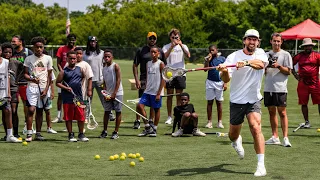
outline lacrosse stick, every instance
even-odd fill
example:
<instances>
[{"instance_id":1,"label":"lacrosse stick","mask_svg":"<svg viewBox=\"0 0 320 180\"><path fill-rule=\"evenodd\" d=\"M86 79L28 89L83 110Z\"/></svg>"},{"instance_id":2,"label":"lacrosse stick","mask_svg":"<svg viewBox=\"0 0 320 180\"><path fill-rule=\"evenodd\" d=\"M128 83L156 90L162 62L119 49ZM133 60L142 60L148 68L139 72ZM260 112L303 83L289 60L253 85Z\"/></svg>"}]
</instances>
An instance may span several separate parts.
<instances>
[{"instance_id":1,"label":"lacrosse stick","mask_svg":"<svg viewBox=\"0 0 320 180\"><path fill-rule=\"evenodd\" d=\"M30 67L29 70L30 71L29 74L32 79L38 79L40 78L36 77L33 71L35 67L31 62L30 65L32 66L32 70ZM41 98L42 90L41 92L40 84L40 80L38 84L37 84L40 96L39 99L40 97L43 107L44 108L45 108L45 104L43 98Z\"/></svg>"},{"instance_id":2,"label":"lacrosse stick","mask_svg":"<svg viewBox=\"0 0 320 180\"><path fill-rule=\"evenodd\" d=\"M127 102L129 102L133 104L138 104L140 100L140 98L136 98L138 99L127 100ZM179 93L175 94L171 94L163 95L162 97L176 96L179 96L181 94Z\"/></svg>"},{"instance_id":3,"label":"lacrosse stick","mask_svg":"<svg viewBox=\"0 0 320 180\"><path fill-rule=\"evenodd\" d=\"M115 98L116 101L120 103L126 107L130 110L137 114L138 115L145 120L149 121L149 119L148 119L133 109L119 100L120 99ZM106 100L111 100L111 96L109 94L106 90L101 90L102 95L104 96Z\"/></svg>"},{"instance_id":4,"label":"lacrosse stick","mask_svg":"<svg viewBox=\"0 0 320 180\"><path fill-rule=\"evenodd\" d=\"M89 114L87 128L91 130L93 130L97 128L98 127L98 123L96 122L95 117L92 113L91 106L91 101L89 97L88 101L89 105Z\"/></svg>"},{"instance_id":5,"label":"lacrosse stick","mask_svg":"<svg viewBox=\"0 0 320 180\"><path fill-rule=\"evenodd\" d=\"M292 131L295 132L299 130L299 129L304 127L305 125L305 123L300 123L298 127Z\"/></svg>"},{"instance_id":6,"label":"lacrosse stick","mask_svg":"<svg viewBox=\"0 0 320 180\"><path fill-rule=\"evenodd\" d=\"M174 78L178 76L182 76L188 72L199 71L214 69L216 69L219 67L217 66L201 68L191 69L178 68L174 68L167 66L162 70L162 75L163 79L167 82L169 82ZM225 67L236 67L236 65L228 65Z\"/></svg>"},{"instance_id":7,"label":"lacrosse stick","mask_svg":"<svg viewBox=\"0 0 320 180\"><path fill-rule=\"evenodd\" d=\"M83 102L85 101L83 101L79 98L78 97L74 92L72 88L64 81L63 82L66 86L71 88L71 92L73 95L74 96L73 101L75 105L80 107L81 108L86 108L86 104Z\"/></svg>"}]
</instances>

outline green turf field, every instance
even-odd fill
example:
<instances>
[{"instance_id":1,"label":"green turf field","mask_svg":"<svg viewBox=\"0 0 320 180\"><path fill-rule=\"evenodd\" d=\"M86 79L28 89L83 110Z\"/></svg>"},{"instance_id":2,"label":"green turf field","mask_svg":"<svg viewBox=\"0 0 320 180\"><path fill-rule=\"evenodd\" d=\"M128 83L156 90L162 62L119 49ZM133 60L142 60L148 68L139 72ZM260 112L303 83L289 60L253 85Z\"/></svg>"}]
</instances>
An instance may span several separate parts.
<instances>
[{"instance_id":1,"label":"green turf field","mask_svg":"<svg viewBox=\"0 0 320 180\"><path fill-rule=\"evenodd\" d=\"M0 179L113 179L159 179L163 180L172 179L246 179L254 178L253 174L255 170L257 161L253 146L253 140L250 134L247 121L244 124L242 133L243 139L243 145L246 153L244 160L239 160L237 155L227 138L219 137L211 133L219 131L228 132L229 106L229 90L225 94L223 121L226 128L222 130L215 128L205 130L206 118L205 83L206 73L200 72L194 72L187 75L187 91L191 96L191 101L195 106L196 111L199 115L199 128L209 134L205 137L186 137L174 138L163 134L171 132L171 127L163 124L167 117L165 108L161 108L161 118L158 130L158 137L154 138L146 137L136 137L143 129L135 130L131 128L136 115L124 107L122 117L125 122L121 124L118 140L104 139L97 138L102 130L102 123L103 109L95 92L93 103L93 112L100 126L94 131L87 130L86 134L91 140L86 143L81 142L73 143L67 142L67 132L62 132L65 124L53 124L53 128L59 133L51 136L45 132L46 122L43 123L43 136L47 139L44 143L34 141L25 146L21 144L11 144L0 141L0 147L1 151L0 156L1 161L0 166L1 173ZM317 106L309 106L309 113L312 129L302 129L293 134L292 131L299 123L304 122L297 101L296 88L297 82L291 75L287 86L289 90L288 97L289 138L293 147L287 148L280 146L266 146L265 161L268 175L262 179L318 179L319 165L317 165L319 161L320 134L315 130L320 127ZM129 78L133 78L132 71L132 61L116 61L120 65L122 72L122 81L124 88L124 100L137 98L137 91L130 90ZM133 160L127 158L125 161L108 161L110 155L122 153L139 153L146 159L141 164L137 159ZM263 107L263 114L262 118L263 130L266 139L271 138L271 130L267 113L267 109ZM52 110L52 119L56 114L56 100ZM111 122L108 134L111 135L115 122ZM23 116L20 112L21 132L23 127ZM128 166L131 161L137 162L135 167ZM0 127L0 137L4 136L3 127ZM94 156L100 154L101 160L94 160ZM187 65L187 68L195 68L197 65ZM213 117L216 117L216 111L214 110ZM280 137L282 142L281 130L279 130ZM74 129L76 133L76 123ZM134 105L129 104L132 108Z\"/></svg>"}]
</instances>

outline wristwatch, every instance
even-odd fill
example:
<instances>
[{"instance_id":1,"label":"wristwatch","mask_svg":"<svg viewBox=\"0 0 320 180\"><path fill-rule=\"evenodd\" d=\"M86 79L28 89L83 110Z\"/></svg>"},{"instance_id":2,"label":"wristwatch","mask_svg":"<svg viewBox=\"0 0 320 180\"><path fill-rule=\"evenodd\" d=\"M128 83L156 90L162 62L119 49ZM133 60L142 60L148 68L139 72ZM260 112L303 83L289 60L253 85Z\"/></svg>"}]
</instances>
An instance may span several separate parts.
<instances>
[{"instance_id":1,"label":"wristwatch","mask_svg":"<svg viewBox=\"0 0 320 180\"><path fill-rule=\"evenodd\" d=\"M250 66L250 62L249 64L248 60L245 61L245 66Z\"/></svg>"}]
</instances>

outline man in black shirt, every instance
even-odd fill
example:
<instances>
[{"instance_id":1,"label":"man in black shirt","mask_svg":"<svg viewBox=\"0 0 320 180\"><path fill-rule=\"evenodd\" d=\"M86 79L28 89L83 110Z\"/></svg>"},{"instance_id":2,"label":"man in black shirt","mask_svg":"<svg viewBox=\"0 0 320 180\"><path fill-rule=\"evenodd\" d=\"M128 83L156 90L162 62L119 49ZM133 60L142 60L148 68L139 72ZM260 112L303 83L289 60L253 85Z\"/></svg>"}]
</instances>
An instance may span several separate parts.
<instances>
[{"instance_id":1,"label":"man in black shirt","mask_svg":"<svg viewBox=\"0 0 320 180\"><path fill-rule=\"evenodd\" d=\"M206 136L206 134L202 132L197 128L198 124L198 116L195 112L193 104L189 104L189 97L190 97L188 93L184 92L180 94L181 102L180 106L176 106L174 109L174 128L176 124L177 121L179 128L177 132L173 133L172 134L173 137L178 137L182 135L184 134L182 133L190 133L190 130L192 130L192 134L195 136Z\"/></svg>"},{"instance_id":2,"label":"man in black shirt","mask_svg":"<svg viewBox=\"0 0 320 180\"><path fill-rule=\"evenodd\" d=\"M136 84L136 86L138 90L138 94L139 98L141 97L146 87L146 68L147 62L152 60L152 58L150 52L150 47L155 46L156 44L157 38L157 34L154 32L149 32L147 35L147 45L137 50L133 63L133 72ZM135 129L139 129L140 127L140 116L137 115L134 124L133 128ZM159 59L165 63L163 64L166 64L165 57L163 51L159 47L160 56L159 54ZM150 108L150 119L153 119L154 115L154 112L152 108ZM138 67L140 64L140 77L138 80Z\"/></svg>"}]
</instances>

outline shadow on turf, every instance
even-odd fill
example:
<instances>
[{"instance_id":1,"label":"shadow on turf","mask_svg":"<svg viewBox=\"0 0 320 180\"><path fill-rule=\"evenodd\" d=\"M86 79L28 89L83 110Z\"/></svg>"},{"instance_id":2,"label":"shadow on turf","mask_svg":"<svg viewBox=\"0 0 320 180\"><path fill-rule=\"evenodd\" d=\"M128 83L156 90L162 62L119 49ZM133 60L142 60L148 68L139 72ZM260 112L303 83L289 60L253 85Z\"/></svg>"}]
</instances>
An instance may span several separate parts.
<instances>
[{"instance_id":1,"label":"shadow on turf","mask_svg":"<svg viewBox=\"0 0 320 180\"><path fill-rule=\"evenodd\" d=\"M230 173L235 174L252 174L252 172L239 172L225 169L224 166L228 166L233 165L235 164L222 164L218 165L206 168L198 168L180 169L174 169L167 171L168 176L191 176L201 174L206 174L214 172Z\"/></svg>"}]
</instances>

